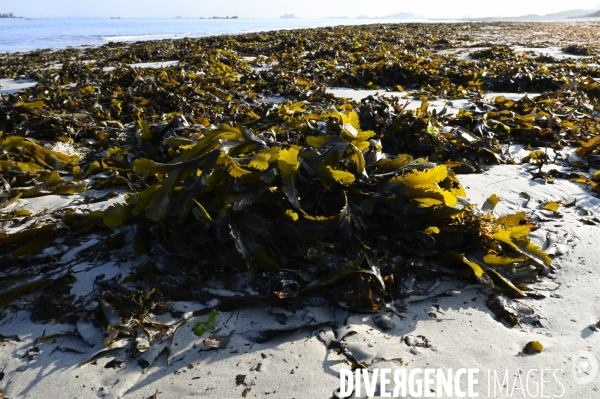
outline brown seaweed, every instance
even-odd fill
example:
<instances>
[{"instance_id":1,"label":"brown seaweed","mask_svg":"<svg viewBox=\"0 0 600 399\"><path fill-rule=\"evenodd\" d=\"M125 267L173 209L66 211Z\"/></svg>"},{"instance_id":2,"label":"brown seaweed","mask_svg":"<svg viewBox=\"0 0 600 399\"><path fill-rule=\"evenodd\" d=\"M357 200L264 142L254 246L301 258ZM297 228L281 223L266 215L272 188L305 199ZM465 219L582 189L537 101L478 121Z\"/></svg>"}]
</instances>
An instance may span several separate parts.
<instances>
[{"instance_id":1,"label":"brown seaweed","mask_svg":"<svg viewBox=\"0 0 600 399\"><path fill-rule=\"evenodd\" d=\"M133 291L116 282L101 282L97 322L105 325L107 346L122 336L147 335L148 341L176 327L147 322L145 315L162 310L166 298L216 298L206 280L249 272L260 294L253 297L242 295L220 298L219 312L259 303L288 303L316 291L341 307L376 313L403 296L403 281L412 278L433 279L446 272L458 273L514 297L523 297L522 284L544 272L553 260L528 239L533 226L522 213L498 218L492 212L500 197L491 197L481 211L467 202L459 174L479 172L488 164L516 163L504 148L513 143L537 147L523 161L540 168L534 178L570 178L598 192L598 176L585 174L600 160L598 71L592 58L575 61L520 54L507 45L556 46L565 38L552 36L539 44L527 24L491 24L507 34L504 45L485 36L487 24L430 24L398 24L283 31L155 42L111 43L101 47L11 54L0 60L0 77L37 79L38 86L0 98L0 206L3 227L33 222L16 233L0 232L1 273L0 298L4 301L45 286L37 299L54 308L49 314L77 313L68 304L69 289L57 290L51 282L67 283L69 267L41 251L60 242L66 249L93 232L104 242L91 255L96 257L124 244L122 230L133 228L137 253L152 255L154 261L140 266L125 282L140 281L146 288ZM12 210L20 199L48 195L73 195L93 190L128 190L128 198L102 212L87 212L69 208L46 215L32 215L25 209ZM377 95L352 103L326 93L328 85L408 91L406 99ZM467 98L471 102L455 115L430 109L429 100ZM543 172L541 166L559 162L580 170L575 177ZM484 102L486 91L540 92L515 100L500 96ZM587 26L574 33L568 25L564 31L591 47L595 29ZM579 161L561 159L550 152L577 145ZM178 64L162 68L140 68L128 63L175 60ZM466 59L445 51L482 46ZM407 99L423 101L417 110L407 110ZM267 100L274 96L286 97L279 105ZM169 274L155 266L158 262L168 264ZM521 316L508 312L512 325ZM552 26L541 23L536 29L547 30Z\"/></svg>"}]
</instances>

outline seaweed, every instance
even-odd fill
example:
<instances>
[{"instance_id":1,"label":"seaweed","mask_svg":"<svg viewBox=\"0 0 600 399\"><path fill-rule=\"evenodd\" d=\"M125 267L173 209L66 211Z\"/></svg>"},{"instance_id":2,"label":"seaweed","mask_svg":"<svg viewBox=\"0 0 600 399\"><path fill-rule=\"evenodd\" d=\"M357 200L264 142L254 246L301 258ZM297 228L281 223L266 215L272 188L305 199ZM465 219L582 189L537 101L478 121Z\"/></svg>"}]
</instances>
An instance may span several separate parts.
<instances>
[{"instance_id":1,"label":"seaweed","mask_svg":"<svg viewBox=\"0 0 600 399\"><path fill-rule=\"evenodd\" d=\"M569 54L575 55L579 55L588 56L597 55L597 51L593 46L583 45L576 45L572 44L561 48L561 52L562 51Z\"/></svg>"},{"instance_id":2,"label":"seaweed","mask_svg":"<svg viewBox=\"0 0 600 399\"><path fill-rule=\"evenodd\" d=\"M82 311L68 305L69 289L57 290L53 282L68 286L70 266L87 257L104 257L124 244L125 231L133 232L135 252L152 256L121 283L100 281L95 320L106 328L105 344L109 347L122 337L138 337L140 353L160 335L177 329L148 321L147 314L163 310L166 299L220 299L215 312L268 303L288 304L316 293L345 308L376 314L410 293L406 283L412 278L434 279L443 274L464 276L510 298L524 297L525 284L546 273L553 260L528 238L536 226L522 213L497 217L493 211L501 197L492 195L480 209L467 201L459 174L481 172L488 165L517 163L505 148L516 143L535 148L521 161L535 166L534 179L570 178L598 192L598 174L584 174L600 160L598 70L589 62L524 56L509 47L534 38L527 24L438 24L434 26L406 24L295 30L155 42L111 43L101 47L11 54L0 60L0 77L34 77L38 86L0 98L0 210L4 230L0 232L0 270L6 278L0 284L0 300L8 300L43 287L39 297L59 318ZM41 216L20 208L22 199L50 195L76 196L73 203L85 205L119 198L103 211L89 211L75 205ZM251 277L257 294L234 292L223 296L206 282L226 276ZM551 152L577 145L579 176L542 171L544 165L567 162ZM351 103L327 93L327 86L380 89L381 93ZM102 244L70 262L56 258L93 234ZM520 317L502 297L493 297L501 315L515 325ZM486 93L499 90L541 93L516 99L500 96L485 98ZM501 43L484 35L489 27L506 29L508 39ZM178 61L163 68L142 68L135 62ZM466 60L446 50L480 47ZM449 112L453 98L470 100L458 113ZM595 33L589 26L577 32L584 42ZM430 102L439 98L448 102L441 110L432 108ZM207 322L198 325L199 336L214 328ZM382 95L391 90L405 90L404 97ZM550 202L544 208L557 213L560 202ZM543 45L557 45L562 38L552 37ZM216 334L208 345L219 346L222 341ZM410 100L422 102L415 110L407 107ZM144 288L125 288L131 282L142 284ZM269 101L274 97L283 97L281 104Z\"/></svg>"}]
</instances>

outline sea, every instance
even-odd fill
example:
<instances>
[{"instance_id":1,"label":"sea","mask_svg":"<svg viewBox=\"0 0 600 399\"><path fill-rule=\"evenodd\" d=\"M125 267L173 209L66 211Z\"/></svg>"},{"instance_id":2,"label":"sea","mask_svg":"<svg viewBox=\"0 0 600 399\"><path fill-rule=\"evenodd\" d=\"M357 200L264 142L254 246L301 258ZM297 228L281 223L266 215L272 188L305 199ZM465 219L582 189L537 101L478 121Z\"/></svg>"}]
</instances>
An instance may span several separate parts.
<instances>
[{"instance_id":1,"label":"sea","mask_svg":"<svg viewBox=\"0 0 600 399\"><path fill-rule=\"evenodd\" d=\"M428 22L421 20L410 21L395 19L346 19L342 18L302 19L293 18L265 19L244 18L232 19L207 19L173 18L154 19L110 18L83 19L79 18L46 18L36 19L18 18L12 19L0 18L0 53L22 52L48 48L57 49L81 46L96 46L112 42L130 42L165 39L175 39L187 37L199 37L226 34L236 34L286 29L309 28L343 25L357 25L383 23Z\"/></svg>"}]
</instances>

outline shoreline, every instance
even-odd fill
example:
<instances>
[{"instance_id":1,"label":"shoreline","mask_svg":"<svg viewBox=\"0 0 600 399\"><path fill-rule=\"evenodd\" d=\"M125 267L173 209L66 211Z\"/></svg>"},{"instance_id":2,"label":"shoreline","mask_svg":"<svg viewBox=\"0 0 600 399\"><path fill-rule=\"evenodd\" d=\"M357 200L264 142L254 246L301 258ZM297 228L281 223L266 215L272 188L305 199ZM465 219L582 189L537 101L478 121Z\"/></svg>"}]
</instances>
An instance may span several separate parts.
<instances>
[{"instance_id":1,"label":"shoreline","mask_svg":"<svg viewBox=\"0 0 600 399\"><path fill-rule=\"evenodd\" d=\"M166 37L161 39L143 38L148 36L157 35L151 29L144 33L135 33L136 39L124 40L120 42L131 44L141 41L172 40L183 39L197 39L215 36L232 35L239 35L262 32L266 33L280 30L313 29L341 26L361 26L382 23L419 23L423 21L407 21L388 19L379 19L367 20L359 19L339 20L333 24L328 24L329 19L324 18L312 19L308 18L302 19L287 20L278 18L252 18L248 21L244 18L227 20L234 24L241 26L232 31L219 30L214 33L209 32L205 33L193 34L186 36L186 32L166 32L160 33ZM0 53L10 53L14 54L41 51L61 50L85 46L96 47L105 45L110 42L105 39L100 39L105 41L94 43L73 43L69 45L62 45L58 47L49 47L21 50L7 51L0 47ZM130 21L170 21L176 18L121 18L112 22L120 23ZM36 20L57 21L77 21L82 20L103 21L108 18L83 18L79 19L67 18L36 18ZM211 24L221 24L223 20L219 20L195 18L184 18L175 20L187 22L194 21ZM274 23L274 28L266 27L264 28L254 22L267 22ZM112 36L120 37L128 35L121 33L111 33ZM250 29L242 29L242 26L246 26L250 23L254 24ZM303 25L303 22L309 24L309 26ZM102 34L95 35L101 38ZM294 26L289 26L290 22Z\"/></svg>"},{"instance_id":2,"label":"shoreline","mask_svg":"<svg viewBox=\"0 0 600 399\"><path fill-rule=\"evenodd\" d=\"M583 23L593 23L599 20L593 18L558 20L518 20L454 19L438 19L412 20L377 18L359 18L339 19L333 24L326 24L329 18L320 18L316 19L306 18L298 18L290 21L301 23L303 20L311 25L285 26L279 26L282 21L289 22L278 18L251 18L250 21L273 22L278 22L277 27L271 29L258 27L248 30L238 28L240 31L218 31L214 33L209 32L197 34L191 34L184 32L166 32L159 34L155 34L150 31L146 33L135 33L136 39L124 40L115 39L119 42L131 44L141 42L163 40L198 39L215 36L232 35L232 36L263 32L268 33L280 30L313 29L320 29L329 27L352 26L359 27L377 24L434 24L438 23L449 24L501 24L506 23L523 24L527 23L542 24L562 24L571 25ZM0 54L23 54L38 51L59 51L71 48L90 47L100 47L114 41L101 38L108 34L96 33L100 41L93 43L74 42L58 46L12 50L0 48ZM33 20L60 21L78 21L82 20L103 21L108 18L37 18ZM130 20L145 21L157 20L162 21L170 21L177 18L120 18L118 22ZM181 18L185 21L216 21L217 24L220 20L193 18ZM243 23L246 18L230 19L233 23ZM116 37L129 36L126 34L120 34L110 33ZM162 38L144 38L152 35L157 36L165 36ZM318 25L317 22L326 22Z\"/></svg>"}]
</instances>

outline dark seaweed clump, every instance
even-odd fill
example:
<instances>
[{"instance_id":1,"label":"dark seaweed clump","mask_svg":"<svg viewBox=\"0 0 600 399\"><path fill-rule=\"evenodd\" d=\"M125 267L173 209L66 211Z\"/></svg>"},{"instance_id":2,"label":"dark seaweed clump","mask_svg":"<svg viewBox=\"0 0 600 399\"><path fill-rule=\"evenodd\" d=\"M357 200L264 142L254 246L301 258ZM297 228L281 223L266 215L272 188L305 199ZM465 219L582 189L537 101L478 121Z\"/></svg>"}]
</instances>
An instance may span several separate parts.
<instances>
[{"instance_id":1,"label":"dark seaweed clump","mask_svg":"<svg viewBox=\"0 0 600 399\"><path fill-rule=\"evenodd\" d=\"M566 46L561 49L564 52L568 54L588 56L597 55L597 51L593 46L583 45L575 45L571 44L573 45Z\"/></svg>"}]
</instances>

